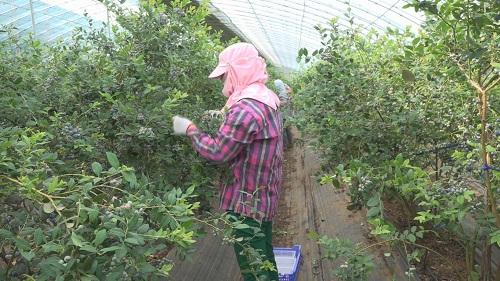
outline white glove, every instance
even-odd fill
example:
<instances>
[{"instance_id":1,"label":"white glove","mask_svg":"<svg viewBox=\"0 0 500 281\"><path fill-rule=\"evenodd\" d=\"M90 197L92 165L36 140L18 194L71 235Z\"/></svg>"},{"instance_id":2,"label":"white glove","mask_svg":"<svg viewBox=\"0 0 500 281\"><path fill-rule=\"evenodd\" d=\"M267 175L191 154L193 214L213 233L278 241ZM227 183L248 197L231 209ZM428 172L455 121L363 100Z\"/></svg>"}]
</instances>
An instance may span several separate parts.
<instances>
[{"instance_id":1,"label":"white glove","mask_svg":"<svg viewBox=\"0 0 500 281\"><path fill-rule=\"evenodd\" d=\"M172 119L173 125L174 134L177 135L186 135L186 132L188 128L193 122L183 117L178 116L174 116Z\"/></svg>"}]
</instances>

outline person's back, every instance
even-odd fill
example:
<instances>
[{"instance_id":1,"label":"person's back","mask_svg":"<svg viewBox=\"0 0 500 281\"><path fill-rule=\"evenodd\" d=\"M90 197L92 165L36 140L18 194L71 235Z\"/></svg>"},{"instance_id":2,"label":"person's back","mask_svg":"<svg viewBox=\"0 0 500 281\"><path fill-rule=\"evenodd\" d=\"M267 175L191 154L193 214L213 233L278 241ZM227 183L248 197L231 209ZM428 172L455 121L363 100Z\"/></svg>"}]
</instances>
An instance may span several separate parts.
<instances>
[{"instance_id":1,"label":"person's back","mask_svg":"<svg viewBox=\"0 0 500 281\"><path fill-rule=\"evenodd\" d=\"M270 220L275 216L281 183L282 173L283 152L281 131L282 127L279 112L260 102L252 99L242 99L230 108L220 132L233 139L245 144L239 155L229 162L232 170L233 181L224 185L221 195L221 209L232 209L237 213L260 220ZM251 128L245 131L240 128ZM269 204L269 200L276 203Z\"/></svg>"}]
</instances>

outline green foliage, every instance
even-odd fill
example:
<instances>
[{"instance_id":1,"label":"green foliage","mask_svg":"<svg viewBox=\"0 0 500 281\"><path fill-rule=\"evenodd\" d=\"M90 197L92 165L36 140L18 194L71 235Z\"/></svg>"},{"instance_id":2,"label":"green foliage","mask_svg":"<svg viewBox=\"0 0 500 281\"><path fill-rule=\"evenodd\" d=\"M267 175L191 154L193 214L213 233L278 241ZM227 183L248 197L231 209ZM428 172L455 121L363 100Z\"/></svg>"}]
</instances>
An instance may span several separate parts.
<instances>
[{"instance_id":1,"label":"green foliage","mask_svg":"<svg viewBox=\"0 0 500 281\"><path fill-rule=\"evenodd\" d=\"M500 246L500 230L499 230L495 231L496 232L490 234L491 240L490 239L492 245L493 244L498 244L496 245Z\"/></svg>"},{"instance_id":2,"label":"green foliage","mask_svg":"<svg viewBox=\"0 0 500 281\"><path fill-rule=\"evenodd\" d=\"M325 251L324 257L339 264L340 264L337 269L333 271L334 276L339 280L346 281L360 281L369 280L370 273L374 270L375 266L372 257L365 253L366 249L360 245L356 245L349 240L344 240L336 238L332 239L326 236L320 236L314 233L310 233L309 235L311 239L315 240Z\"/></svg>"},{"instance_id":3,"label":"green foliage","mask_svg":"<svg viewBox=\"0 0 500 281\"><path fill-rule=\"evenodd\" d=\"M328 27L316 27L323 41L323 48L314 51L300 50L297 58L312 62L312 67L295 79L297 93L293 103L297 112L293 121L305 134L314 136L313 141L323 158L326 175L321 178L322 183L330 183L339 188L347 188L352 202L350 208L365 207L374 227L373 234L405 244L418 244L418 236L410 231L415 227L424 227L425 231L446 228L457 236L469 253L482 241L496 243L496 233L499 227L498 198L499 174L493 167L497 166L500 141L498 132L500 106L498 61L500 53L498 47L498 17L500 6L494 1L428 1L412 0L407 6L426 13L427 17L422 29L418 34L390 29L384 34L373 32L363 33L353 23L348 29L341 29L334 19ZM413 223L399 230L386 221L383 203L388 201L395 201L404 207L404 215ZM464 229L466 216L474 218L478 225L472 231ZM411 251L407 259L418 261ZM482 280L486 280L488 272L481 272ZM468 266L468 272L472 274L473 266ZM473 257L466 262L474 263Z\"/></svg>"},{"instance_id":4,"label":"green foliage","mask_svg":"<svg viewBox=\"0 0 500 281\"><path fill-rule=\"evenodd\" d=\"M109 163L93 163L94 171L69 174L59 174L55 173L64 163L47 145L52 139L45 133L13 128L0 130L0 139L2 144L0 165L2 173L0 183L2 187L2 226L1 230L3 259L10 266L2 274L13 278L31 276L37 280L122 280L130 277L139 280L167 274L150 265L148 261L149 256L168 247L176 247L180 250L189 248L194 242L194 231L193 216L199 207L199 202L192 202L194 187L185 191L174 189L167 192L158 192L162 189L144 177L137 179L134 169L121 165L114 153L106 152ZM25 272L21 271L26 267L30 269Z\"/></svg>"},{"instance_id":5,"label":"green foliage","mask_svg":"<svg viewBox=\"0 0 500 281\"><path fill-rule=\"evenodd\" d=\"M117 16L118 26L113 26L111 37L106 30L75 30L71 41L46 45L30 38L10 38L0 43L0 136L0 279L22 280L156 280L161 276L167 276L173 265L167 259L155 259L158 254L175 248L181 256L186 255L200 233L200 225L196 215L208 208L213 191L215 169L195 155L187 140L171 135L171 117L175 114L182 114L198 122L206 110L220 108L223 102L218 83L205 78L216 63L216 55L224 46L203 22L208 12L206 6L195 8L189 5L189 1L175 1L169 6L153 1L144 1L138 12L122 10L119 5L109 4L109 8Z\"/></svg>"},{"instance_id":6,"label":"green foliage","mask_svg":"<svg viewBox=\"0 0 500 281\"><path fill-rule=\"evenodd\" d=\"M153 6L146 5L137 13L130 14L114 6L120 27L114 27L113 39L107 38L105 30L76 32L72 43L45 46L35 41L18 42L14 39L2 43L2 77L6 78L2 83L2 121L4 127L17 126L27 126L40 129L58 137L54 142L60 146L57 152L62 155L69 155L77 161L92 161L105 151L113 151L122 159L142 173L159 181L174 185L192 181L190 174L200 178L190 170L202 162L189 151L187 143L171 136L170 119L174 113L185 114L197 122L205 110L221 107L222 102L217 83L205 78L216 62L214 54L221 50L222 46L216 37L209 33L202 20L207 13L204 8L196 9L185 8L185 12L161 5ZM183 159L195 165L178 165L177 159Z\"/></svg>"},{"instance_id":7,"label":"green foliage","mask_svg":"<svg viewBox=\"0 0 500 281\"><path fill-rule=\"evenodd\" d=\"M401 153L410 154L427 149L434 144L463 142L474 137L474 128L469 126L474 118L473 96L468 93L464 84L461 80L441 74L432 75L435 66L427 63L425 58L405 58L409 53L404 51L406 43L414 36L410 33L399 34L398 37L369 34L365 36L357 31L339 31L335 25L331 30L321 30L326 37L324 50L317 55L318 62L299 79L300 91L294 102L300 110L295 121L299 126L318 136L317 143L327 160L331 159L333 163L353 159L363 160L369 164L384 160L392 159ZM411 83L402 78L411 71L417 81ZM420 160L424 161L428 158L420 156Z\"/></svg>"}]
</instances>

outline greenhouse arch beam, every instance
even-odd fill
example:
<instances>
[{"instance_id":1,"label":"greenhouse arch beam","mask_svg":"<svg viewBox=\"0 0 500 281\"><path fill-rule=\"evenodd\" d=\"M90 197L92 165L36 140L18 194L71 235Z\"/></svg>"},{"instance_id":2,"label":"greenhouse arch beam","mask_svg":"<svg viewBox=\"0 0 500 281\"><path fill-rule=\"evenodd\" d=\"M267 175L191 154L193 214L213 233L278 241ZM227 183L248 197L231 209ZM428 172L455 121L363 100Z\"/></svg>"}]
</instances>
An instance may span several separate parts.
<instances>
[{"instance_id":1,"label":"greenhouse arch beam","mask_svg":"<svg viewBox=\"0 0 500 281\"><path fill-rule=\"evenodd\" d=\"M263 26L259 16L255 13L255 10L250 0L247 0L247 1L251 7L252 10L254 15L262 29L262 31L268 40L274 53L277 58L281 61L282 59L280 55L276 50L270 39L266 29Z\"/></svg>"},{"instance_id":2,"label":"greenhouse arch beam","mask_svg":"<svg viewBox=\"0 0 500 281\"><path fill-rule=\"evenodd\" d=\"M348 22L341 14L335 14L330 17L323 14L313 13L309 13L307 14L312 15L316 17L304 17L311 20L314 24L314 25L323 23L320 21L324 19L324 23L330 22L332 18L338 17L340 21ZM276 14L266 14L266 18L272 18L278 21L283 22L283 18L275 15ZM232 11L242 12L239 14L234 15L241 16L248 14L252 14L247 11L243 9L235 9ZM371 22L363 18L363 17L353 14L355 19L358 19L368 24ZM372 24L381 31L385 30L385 28L377 24ZM266 5L261 6L268 9L266 10L270 10L274 7ZM241 8L233 4L224 4L224 5L236 7ZM344 11L334 8L332 9L338 12L342 12ZM391 23L388 23L392 26L395 26ZM220 9L217 5L216 8ZM364 28L368 30L370 28ZM282 5L281 3L277 5ZM376 15L371 15L374 17ZM344 25L347 26L347 24Z\"/></svg>"},{"instance_id":3,"label":"greenhouse arch beam","mask_svg":"<svg viewBox=\"0 0 500 281\"><path fill-rule=\"evenodd\" d=\"M267 18L272 20L268 20L266 21L275 24L287 26L293 26L300 27L300 25L296 23L290 22L283 22L280 17L272 16L268 16ZM343 19L339 19L341 20L337 22L342 27L350 29L352 27ZM310 21L306 22L317 34L319 32L313 27L319 24L321 25L323 23L319 22L308 22ZM354 27L360 27L367 31L368 31L372 30L368 27L363 25L359 25ZM234 14L238 16L250 18L252 17L248 17L246 13L241 13L243 14ZM376 30L382 31L386 30L384 28L380 26L376 26ZM327 22L323 22L324 25ZM326 21L326 18L322 18L325 19Z\"/></svg>"},{"instance_id":4,"label":"greenhouse arch beam","mask_svg":"<svg viewBox=\"0 0 500 281\"><path fill-rule=\"evenodd\" d=\"M36 32L35 17L33 7L33 1L31 0L29 0L30 5L30 9L32 25L33 33L33 35L36 39Z\"/></svg>"},{"instance_id":5,"label":"greenhouse arch beam","mask_svg":"<svg viewBox=\"0 0 500 281\"><path fill-rule=\"evenodd\" d=\"M398 11L405 11L402 9L397 9L395 10L391 8L389 8L383 5L376 1L370 0L366 0L369 1L369 2L387 9L392 12L398 15L403 18L407 19L407 20L412 22L417 25L420 25L422 21L419 19L407 13L404 14L408 14L408 16L404 15ZM405 0L401 0L406 3L411 3ZM394 4L396 4L401 1L398 1Z\"/></svg>"}]
</instances>

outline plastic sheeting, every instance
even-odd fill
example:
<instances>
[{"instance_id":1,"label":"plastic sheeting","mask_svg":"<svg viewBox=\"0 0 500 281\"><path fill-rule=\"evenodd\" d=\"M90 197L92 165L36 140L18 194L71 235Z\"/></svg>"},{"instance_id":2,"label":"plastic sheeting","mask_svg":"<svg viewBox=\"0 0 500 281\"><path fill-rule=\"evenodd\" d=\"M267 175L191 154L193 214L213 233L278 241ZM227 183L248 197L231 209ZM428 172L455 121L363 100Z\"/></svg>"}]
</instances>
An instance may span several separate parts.
<instances>
[{"instance_id":1,"label":"plastic sheeting","mask_svg":"<svg viewBox=\"0 0 500 281\"><path fill-rule=\"evenodd\" d=\"M113 24L114 20L113 15L109 13L105 5L96 0L0 0L0 26L9 26L15 28L13 32L21 36L31 32L38 39L45 42L52 42L59 39L66 39L71 36L73 30L77 27L90 28L99 28L108 23ZM138 7L138 0L128 0L124 5L130 8ZM0 33L0 40L7 35L4 33ZM92 20L92 25L88 21Z\"/></svg>"},{"instance_id":2,"label":"plastic sheeting","mask_svg":"<svg viewBox=\"0 0 500 281\"><path fill-rule=\"evenodd\" d=\"M296 60L298 50L303 47L313 50L321 47L321 40L317 31L313 26L320 24L326 26L333 17L339 17L339 24L343 27L350 27L349 18L353 17L355 25L360 25L366 30L374 29L382 31L389 28L403 29L408 26L414 30L418 28L423 19L423 16L403 7L408 0L350 0L349 2L332 0L212 0L209 5L213 13L226 27L232 30L242 38L254 44L267 59L277 66L287 69L297 69L299 66ZM15 32L21 35L32 33L42 41L49 42L70 37L73 29L77 27L90 28L89 19L92 19L93 27L100 27L114 23L113 17L102 3L96 0L0 0L0 26L9 25L16 28ZM130 8L137 7L139 0L127 0L124 5ZM0 33L0 40L5 37L5 33Z\"/></svg>"},{"instance_id":3,"label":"plastic sheeting","mask_svg":"<svg viewBox=\"0 0 500 281\"><path fill-rule=\"evenodd\" d=\"M298 50L304 47L310 50L321 48L321 41L318 31L314 28L318 23L326 27L333 17L338 17L339 26L346 28L350 26L349 20L352 16L354 24L359 25L366 30L375 29L384 32L388 27L402 30L408 26L414 30L418 29L423 19L422 15L415 13L413 9L406 9L402 7L408 3L404 0L354 0L348 1L320 0L211 0L211 7L216 16L218 14L223 15L230 20L233 25L237 27L247 40L251 42L270 60L276 65L289 69L295 69L299 66L296 61Z\"/></svg>"}]
</instances>

